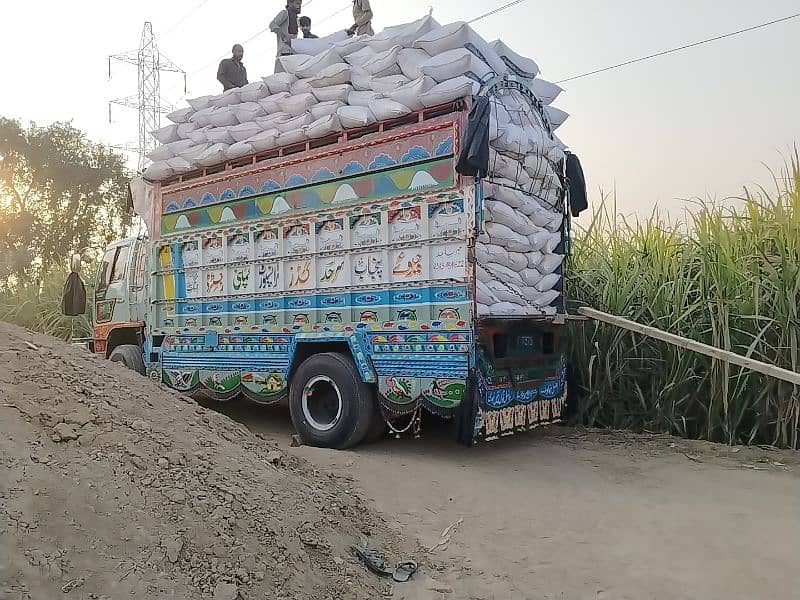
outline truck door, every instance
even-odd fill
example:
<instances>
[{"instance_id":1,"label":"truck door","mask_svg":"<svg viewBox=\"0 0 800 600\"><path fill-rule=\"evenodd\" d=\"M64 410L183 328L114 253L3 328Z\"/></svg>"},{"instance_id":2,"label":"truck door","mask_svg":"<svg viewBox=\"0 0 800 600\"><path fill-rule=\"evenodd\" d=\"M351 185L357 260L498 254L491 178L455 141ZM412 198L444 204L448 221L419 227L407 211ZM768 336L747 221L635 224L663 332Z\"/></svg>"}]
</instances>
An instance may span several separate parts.
<instances>
[{"instance_id":1,"label":"truck door","mask_svg":"<svg viewBox=\"0 0 800 600\"><path fill-rule=\"evenodd\" d=\"M142 321L146 320L146 303L145 298L147 290L147 247L146 240L142 239L138 239L134 242L131 260L130 274L128 278L129 284L128 294L130 318L131 321Z\"/></svg>"},{"instance_id":2,"label":"truck door","mask_svg":"<svg viewBox=\"0 0 800 600\"><path fill-rule=\"evenodd\" d=\"M94 300L95 322L99 324L103 323L128 321L127 300L127 288L125 276L128 269L129 245L120 245L108 249L105 254L99 270Z\"/></svg>"}]
</instances>

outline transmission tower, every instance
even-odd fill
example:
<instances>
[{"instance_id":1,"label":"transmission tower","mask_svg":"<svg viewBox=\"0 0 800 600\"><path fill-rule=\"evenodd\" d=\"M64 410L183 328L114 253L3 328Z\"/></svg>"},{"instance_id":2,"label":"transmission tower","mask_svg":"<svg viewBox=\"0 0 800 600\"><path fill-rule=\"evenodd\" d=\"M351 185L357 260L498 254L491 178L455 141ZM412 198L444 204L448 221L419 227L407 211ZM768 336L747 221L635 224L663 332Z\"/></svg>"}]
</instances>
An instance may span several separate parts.
<instances>
[{"instance_id":1,"label":"transmission tower","mask_svg":"<svg viewBox=\"0 0 800 600\"><path fill-rule=\"evenodd\" d=\"M145 22L139 49L125 53L109 56L108 63L108 75L110 80L112 60L135 65L138 71L138 95L114 99L109 103L109 122L111 122L111 104L138 110L138 145L127 144L116 148L127 151L135 151L138 155L138 170L142 172L149 162L147 155L157 147L158 143L151 133L161 127L161 115L170 112L173 108L161 98L161 72L169 72L182 74L184 79L184 93L186 88L186 73L174 63L159 52L151 22Z\"/></svg>"}]
</instances>

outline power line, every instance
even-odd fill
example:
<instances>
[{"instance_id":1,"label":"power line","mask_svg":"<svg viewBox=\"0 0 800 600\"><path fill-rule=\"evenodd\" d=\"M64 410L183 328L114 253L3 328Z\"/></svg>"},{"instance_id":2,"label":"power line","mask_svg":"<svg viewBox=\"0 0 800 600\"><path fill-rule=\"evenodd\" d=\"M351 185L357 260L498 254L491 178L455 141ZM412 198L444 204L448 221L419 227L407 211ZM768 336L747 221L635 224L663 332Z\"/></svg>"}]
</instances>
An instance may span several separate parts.
<instances>
[{"instance_id":1,"label":"power line","mask_svg":"<svg viewBox=\"0 0 800 600\"><path fill-rule=\"evenodd\" d=\"M499 13L508 8L512 7L521 3L526 0L515 0L484 14L467 21L467 24L471 24L489 16Z\"/></svg>"},{"instance_id":2,"label":"power line","mask_svg":"<svg viewBox=\"0 0 800 600\"><path fill-rule=\"evenodd\" d=\"M161 39L162 39L174 31L184 22L202 8L210 0L201 0L195 7L191 9L186 13L177 21L163 33L161 35Z\"/></svg>"},{"instance_id":3,"label":"power line","mask_svg":"<svg viewBox=\"0 0 800 600\"><path fill-rule=\"evenodd\" d=\"M558 84L571 81L645 61L709 43L738 35L794 19L800 17L800 12L792 15L767 22L732 32L705 39L681 46L665 50L652 54L605 67L556 81Z\"/></svg>"}]
</instances>

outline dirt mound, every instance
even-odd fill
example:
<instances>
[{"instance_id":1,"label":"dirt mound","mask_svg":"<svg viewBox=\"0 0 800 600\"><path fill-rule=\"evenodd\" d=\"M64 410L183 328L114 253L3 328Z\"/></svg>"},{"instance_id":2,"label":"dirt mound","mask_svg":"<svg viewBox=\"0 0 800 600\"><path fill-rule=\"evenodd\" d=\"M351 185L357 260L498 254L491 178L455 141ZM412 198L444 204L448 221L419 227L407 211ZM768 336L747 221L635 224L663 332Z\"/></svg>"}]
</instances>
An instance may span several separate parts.
<instances>
[{"instance_id":1,"label":"dirt mound","mask_svg":"<svg viewBox=\"0 0 800 600\"><path fill-rule=\"evenodd\" d=\"M148 598L280 599L379 598L387 589L349 557L348 545L369 538L397 548L388 526L348 487L348 481L320 471L279 449L275 442L255 436L241 426L119 366L52 339L0 323L0 593L0 598Z\"/></svg>"}]
</instances>

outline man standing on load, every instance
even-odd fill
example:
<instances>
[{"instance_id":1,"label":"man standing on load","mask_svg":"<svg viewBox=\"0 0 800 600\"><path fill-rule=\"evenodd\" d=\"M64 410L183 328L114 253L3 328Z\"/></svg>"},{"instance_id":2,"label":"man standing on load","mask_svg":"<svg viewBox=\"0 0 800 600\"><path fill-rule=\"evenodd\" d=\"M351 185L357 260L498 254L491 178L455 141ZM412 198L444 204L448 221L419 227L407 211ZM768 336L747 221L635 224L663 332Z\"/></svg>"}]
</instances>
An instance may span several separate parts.
<instances>
[{"instance_id":1,"label":"man standing on load","mask_svg":"<svg viewBox=\"0 0 800 600\"><path fill-rule=\"evenodd\" d=\"M239 44L235 44L232 49L232 58L222 60L219 65L217 76L218 81L223 85L224 91L234 88L241 87L248 84L247 74L246 69L242 62L243 54L243 47Z\"/></svg>"},{"instance_id":2,"label":"man standing on load","mask_svg":"<svg viewBox=\"0 0 800 600\"><path fill-rule=\"evenodd\" d=\"M353 0L353 12L354 24L347 31L348 35L374 35L371 23L373 16L369 0Z\"/></svg>"},{"instance_id":3,"label":"man standing on load","mask_svg":"<svg viewBox=\"0 0 800 600\"><path fill-rule=\"evenodd\" d=\"M277 42L277 57L294 54L291 44L292 39L296 39L298 34L298 16L300 12L302 4L302 0L288 0L285 8L278 13L269 26L270 31L276 34ZM282 68L279 61L276 58L275 72L280 72Z\"/></svg>"}]
</instances>

